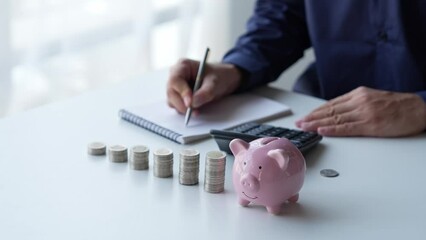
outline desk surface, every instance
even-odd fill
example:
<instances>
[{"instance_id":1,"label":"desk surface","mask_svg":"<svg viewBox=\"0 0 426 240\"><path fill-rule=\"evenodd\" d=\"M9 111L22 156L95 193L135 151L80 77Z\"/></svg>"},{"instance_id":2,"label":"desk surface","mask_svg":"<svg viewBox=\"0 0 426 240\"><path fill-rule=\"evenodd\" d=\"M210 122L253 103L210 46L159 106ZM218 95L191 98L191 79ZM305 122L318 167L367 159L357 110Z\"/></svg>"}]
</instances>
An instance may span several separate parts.
<instances>
[{"instance_id":1,"label":"desk surface","mask_svg":"<svg viewBox=\"0 0 426 240\"><path fill-rule=\"evenodd\" d=\"M418 239L426 236L426 176L426 135L400 139L350 138L324 138L321 144L307 154L307 173L299 203L286 205L281 216L269 215L263 207L239 207L231 180L233 156L228 156L225 188L225 192L220 194L210 194L203 191L204 156L207 151L218 149L212 139L184 146L164 139L156 135L120 120L117 115L118 108L165 97L166 72L157 72L112 88L92 92L66 101L45 106L20 114L0 120L0 239L231 239L385 239ZM110 144L123 144L129 146L143 143L151 148L169 147L176 153L187 147L198 149L201 153L200 184L196 186L181 186L177 177L178 169L176 154L174 168L175 178L161 179L153 177L152 164L149 171L133 171L125 164L110 163L106 157L91 157L86 154L86 145L95 139ZM294 128L294 121L322 103L320 100L292 93L261 88L260 93L281 101L293 108L293 114L270 123ZM325 168L333 168L341 173L338 178L323 178L319 172Z\"/></svg>"}]
</instances>

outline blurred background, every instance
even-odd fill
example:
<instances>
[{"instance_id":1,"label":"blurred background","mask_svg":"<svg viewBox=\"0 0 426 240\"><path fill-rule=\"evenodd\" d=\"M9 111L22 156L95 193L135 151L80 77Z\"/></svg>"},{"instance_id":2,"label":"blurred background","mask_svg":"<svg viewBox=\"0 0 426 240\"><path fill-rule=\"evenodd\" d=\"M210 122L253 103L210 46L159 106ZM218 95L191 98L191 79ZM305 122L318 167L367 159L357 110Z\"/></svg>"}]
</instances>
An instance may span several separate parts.
<instances>
[{"instance_id":1,"label":"blurred background","mask_svg":"<svg viewBox=\"0 0 426 240\"><path fill-rule=\"evenodd\" d=\"M245 24L253 9L255 0L12 0L0 0L0 118L51 102L67 98L89 90L113 85L123 81L136 78L146 72L167 69L182 57L200 59L207 45L213 50L209 61L220 61L224 53L233 45L240 34L244 32ZM273 85L285 89L290 89L295 79L304 68L314 57L312 51L308 50L305 54L305 58L283 74Z\"/></svg>"}]
</instances>

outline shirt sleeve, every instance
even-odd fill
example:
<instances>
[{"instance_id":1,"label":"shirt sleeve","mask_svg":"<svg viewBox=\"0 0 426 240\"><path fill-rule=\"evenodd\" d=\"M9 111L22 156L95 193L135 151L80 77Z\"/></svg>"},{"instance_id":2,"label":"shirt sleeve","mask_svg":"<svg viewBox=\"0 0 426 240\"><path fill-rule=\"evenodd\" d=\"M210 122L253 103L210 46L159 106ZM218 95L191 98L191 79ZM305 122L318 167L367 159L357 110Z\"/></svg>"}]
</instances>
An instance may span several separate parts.
<instances>
[{"instance_id":1,"label":"shirt sleeve","mask_svg":"<svg viewBox=\"0 0 426 240\"><path fill-rule=\"evenodd\" d=\"M426 104L426 91L420 91L415 93L420 96Z\"/></svg>"},{"instance_id":2,"label":"shirt sleeve","mask_svg":"<svg viewBox=\"0 0 426 240\"><path fill-rule=\"evenodd\" d=\"M254 13L247 23L247 31L238 40L235 46L223 57L223 62L233 64L243 70L245 78L239 90L246 90L273 81L287 68L303 56L303 52L311 45L306 24L304 6L303 1L291 0L258 0L256 3Z\"/></svg>"}]
</instances>

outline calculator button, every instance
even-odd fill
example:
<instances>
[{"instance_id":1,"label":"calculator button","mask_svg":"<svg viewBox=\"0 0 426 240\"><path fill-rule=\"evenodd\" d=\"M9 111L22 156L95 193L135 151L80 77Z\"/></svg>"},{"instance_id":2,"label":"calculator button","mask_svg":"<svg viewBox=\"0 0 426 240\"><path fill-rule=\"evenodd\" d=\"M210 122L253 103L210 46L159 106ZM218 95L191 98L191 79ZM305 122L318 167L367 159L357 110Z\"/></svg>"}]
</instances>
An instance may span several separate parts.
<instances>
[{"instance_id":1,"label":"calculator button","mask_svg":"<svg viewBox=\"0 0 426 240\"><path fill-rule=\"evenodd\" d=\"M252 135L256 135L256 136L260 135L269 130L273 128L273 127L268 125L264 125L256 128L254 128L246 132L244 132L244 133Z\"/></svg>"},{"instance_id":2,"label":"calculator button","mask_svg":"<svg viewBox=\"0 0 426 240\"><path fill-rule=\"evenodd\" d=\"M303 145L304 144L298 141L292 140L291 141L297 148L301 148Z\"/></svg>"},{"instance_id":3,"label":"calculator button","mask_svg":"<svg viewBox=\"0 0 426 240\"><path fill-rule=\"evenodd\" d=\"M304 152L316 145L321 141L322 137L315 132L307 132L291 129L280 127L270 126L272 125L261 124L254 122L249 122L251 123L242 124L235 127L227 130L211 130L210 133L215 139L221 151L225 151L230 154L232 154L229 148L229 144L232 139L237 138L243 139L244 141L249 142L259 137L281 137L289 139L293 144L303 152Z\"/></svg>"},{"instance_id":4,"label":"calculator button","mask_svg":"<svg viewBox=\"0 0 426 240\"><path fill-rule=\"evenodd\" d=\"M300 137L296 137L291 139L292 141L296 141L299 142L304 143L308 142L311 138Z\"/></svg>"},{"instance_id":5,"label":"calculator button","mask_svg":"<svg viewBox=\"0 0 426 240\"><path fill-rule=\"evenodd\" d=\"M272 128L262 133L261 136L279 136L285 132L289 131L288 129L279 127L274 127L276 128Z\"/></svg>"},{"instance_id":6,"label":"calculator button","mask_svg":"<svg viewBox=\"0 0 426 240\"><path fill-rule=\"evenodd\" d=\"M292 130L288 131L284 133L281 135L279 136L282 137L289 139L294 137L302 133L302 131L295 130Z\"/></svg>"},{"instance_id":7,"label":"calculator button","mask_svg":"<svg viewBox=\"0 0 426 240\"><path fill-rule=\"evenodd\" d=\"M255 128L259 126L259 124L255 123L245 123L247 124L243 124L231 129L230 130L230 131L242 133L243 132L249 131L251 129Z\"/></svg>"}]
</instances>

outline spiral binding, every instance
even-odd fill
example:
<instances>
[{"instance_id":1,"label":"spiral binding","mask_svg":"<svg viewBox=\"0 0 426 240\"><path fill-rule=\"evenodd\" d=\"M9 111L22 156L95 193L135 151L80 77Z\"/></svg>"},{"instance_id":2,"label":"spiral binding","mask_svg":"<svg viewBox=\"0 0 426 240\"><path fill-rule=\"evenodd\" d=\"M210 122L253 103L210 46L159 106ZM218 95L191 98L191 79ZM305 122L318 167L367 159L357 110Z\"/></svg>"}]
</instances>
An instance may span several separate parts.
<instances>
[{"instance_id":1,"label":"spiral binding","mask_svg":"<svg viewBox=\"0 0 426 240\"><path fill-rule=\"evenodd\" d=\"M120 118L145 129L155 133L175 142L179 143L178 138L182 136L182 135L163 127L158 125L139 116L133 114L123 109L122 108L119 112L119 114Z\"/></svg>"}]
</instances>

